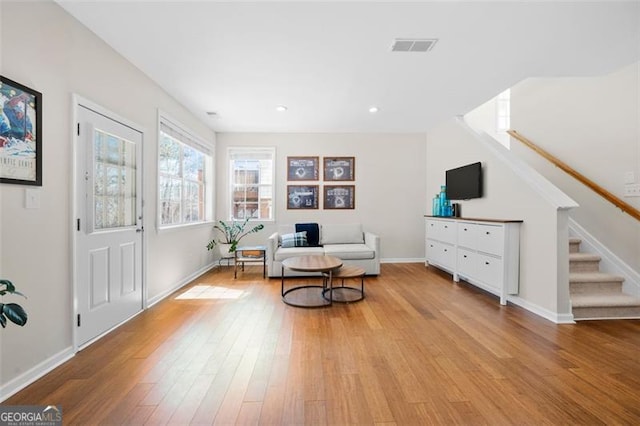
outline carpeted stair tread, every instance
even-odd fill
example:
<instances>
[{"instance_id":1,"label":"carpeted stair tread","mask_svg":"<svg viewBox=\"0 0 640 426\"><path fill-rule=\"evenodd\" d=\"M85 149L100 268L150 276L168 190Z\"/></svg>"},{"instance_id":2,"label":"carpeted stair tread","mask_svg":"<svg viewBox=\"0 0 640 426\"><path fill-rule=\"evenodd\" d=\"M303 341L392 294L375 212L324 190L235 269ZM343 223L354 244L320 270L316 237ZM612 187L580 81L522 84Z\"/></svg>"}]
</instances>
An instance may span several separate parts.
<instances>
[{"instance_id":1,"label":"carpeted stair tread","mask_svg":"<svg viewBox=\"0 0 640 426\"><path fill-rule=\"evenodd\" d=\"M603 308L610 307L640 307L640 298L622 293L588 293L586 294L573 294L571 298L572 308L578 308L601 307Z\"/></svg>"},{"instance_id":2,"label":"carpeted stair tread","mask_svg":"<svg viewBox=\"0 0 640 426\"><path fill-rule=\"evenodd\" d=\"M598 261L602 259L599 255L587 253L570 253L569 256L569 260L572 261Z\"/></svg>"},{"instance_id":3,"label":"carpeted stair tread","mask_svg":"<svg viewBox=\"0 0 640 426\"><path fill-rule=\"evenodd\" d=\"M571 272L569 275L569 281L572 283L587 283L610 282L623 282L624 278L620 276L599 272Z\"/></svg>"},{"instance_id":4,"label":"carpeted stair tread","mask_svg":"<svg viewBox=\"0 0 640 426\"><path fill-rule=\"evenodd\" d=\"M588 320L629 319L640 318L640 298L629 295L622 292L624 277L606 273L600 272L601 255L580 252L581 238L569 237L569 286L573 317L575 321Z\"/></svg>"},{"instance_id":5,"label":"carpeted stair tread","mask_svg":"<svg viewBox=\"0 0 640 426\"><path fill-rule=\"evenodd\" d=\"M576 253L580 252L580 248L582 239L577 238L573 237L569 239L569 252L572 253Z\"/></svg>"}]
</instances>

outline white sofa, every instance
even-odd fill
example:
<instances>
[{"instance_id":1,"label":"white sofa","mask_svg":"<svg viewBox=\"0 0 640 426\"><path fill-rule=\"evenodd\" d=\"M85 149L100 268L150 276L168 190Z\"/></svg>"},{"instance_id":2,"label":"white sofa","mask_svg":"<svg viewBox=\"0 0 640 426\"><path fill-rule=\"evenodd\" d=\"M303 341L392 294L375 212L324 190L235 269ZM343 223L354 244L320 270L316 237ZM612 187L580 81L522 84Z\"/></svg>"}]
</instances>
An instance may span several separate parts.
<instances>
[{"instance_id":1,"label":"white sofa","mask_svg":"<svg viewBox=\"0 0 640 426\"><path fill-rule=\"evenodd\" d=\"M270 236L267 242L267 250L266 257L268 277L282 277L282 261L291 257L309 255L330 255L342 259L344 264L356 266L363 268L366 275L380 275L380 245L379 236L372 233L363 231L362 224L339 224L337 225L319 225L320 231L320 246L314 247L281 247L281 235L295 232L295 225L280 226L278 231ZM285 276L319 275L293 271L285 270Z\"/></svg>"}]
</instances>

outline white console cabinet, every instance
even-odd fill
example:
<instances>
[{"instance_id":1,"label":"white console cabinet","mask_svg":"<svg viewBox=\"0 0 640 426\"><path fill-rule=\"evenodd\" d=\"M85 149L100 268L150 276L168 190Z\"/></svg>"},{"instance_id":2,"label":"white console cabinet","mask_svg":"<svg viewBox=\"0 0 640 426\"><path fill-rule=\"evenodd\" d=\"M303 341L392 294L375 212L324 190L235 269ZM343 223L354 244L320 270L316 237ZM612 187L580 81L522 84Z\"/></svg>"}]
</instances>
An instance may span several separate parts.
<instances>
[{"instance_id":1,"label":"white console cabinet","mask_svg":"<svg viewBox=\"0 0 640 426\"><path fill-rule=\"evenodd\" d=\"M502 220L459 218L445 218L426 216L426 263L450 272L456 282L462 279L500 297L500 303L505 305L507 294L518 294L519 274L519 237L521 220Z\"/></svg>"}]
</instances>

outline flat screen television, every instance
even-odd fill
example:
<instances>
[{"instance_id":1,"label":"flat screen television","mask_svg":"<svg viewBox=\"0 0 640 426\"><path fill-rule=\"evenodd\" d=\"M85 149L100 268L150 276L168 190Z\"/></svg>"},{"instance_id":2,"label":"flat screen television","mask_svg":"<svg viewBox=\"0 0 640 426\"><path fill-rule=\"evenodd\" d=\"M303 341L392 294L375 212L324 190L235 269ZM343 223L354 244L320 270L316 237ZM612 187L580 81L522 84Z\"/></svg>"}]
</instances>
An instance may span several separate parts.
<instances>
[{"instance_id":1,"label":"flat screen television","mask_svg":"<svg viewBox=\"0 0 640 426\"><path fill-rule=\"evenodd\" d=\"M482 197L483 188L482 179L482 169L480 161L456 168L445 171L446 179L446 190L447 198L451 200L464 200Z\"/></svg>"}]
</instances>

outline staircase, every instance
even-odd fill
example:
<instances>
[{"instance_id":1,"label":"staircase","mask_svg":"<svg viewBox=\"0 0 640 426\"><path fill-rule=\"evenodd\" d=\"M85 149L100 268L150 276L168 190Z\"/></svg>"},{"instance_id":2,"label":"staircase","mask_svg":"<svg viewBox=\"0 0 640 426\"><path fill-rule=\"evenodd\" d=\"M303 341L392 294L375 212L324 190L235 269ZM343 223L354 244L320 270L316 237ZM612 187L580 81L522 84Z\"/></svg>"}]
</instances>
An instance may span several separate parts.
<instances>
[{"instance_id":1,"label":"staircase","mask_svg":"<svg viewBox=\"0 0 640 426\"><path fill-rule=\"evenodd\" d=\"M570 272L569 276L570 286L570 295L574 320L614 319L627 318L640 318L640 299L622 292L622 284L625 278L600 272L599 268L600 256L579 252L581 240L577 238L570 238L569 244L570 250Z\"/></svg>"}]
</instances>

